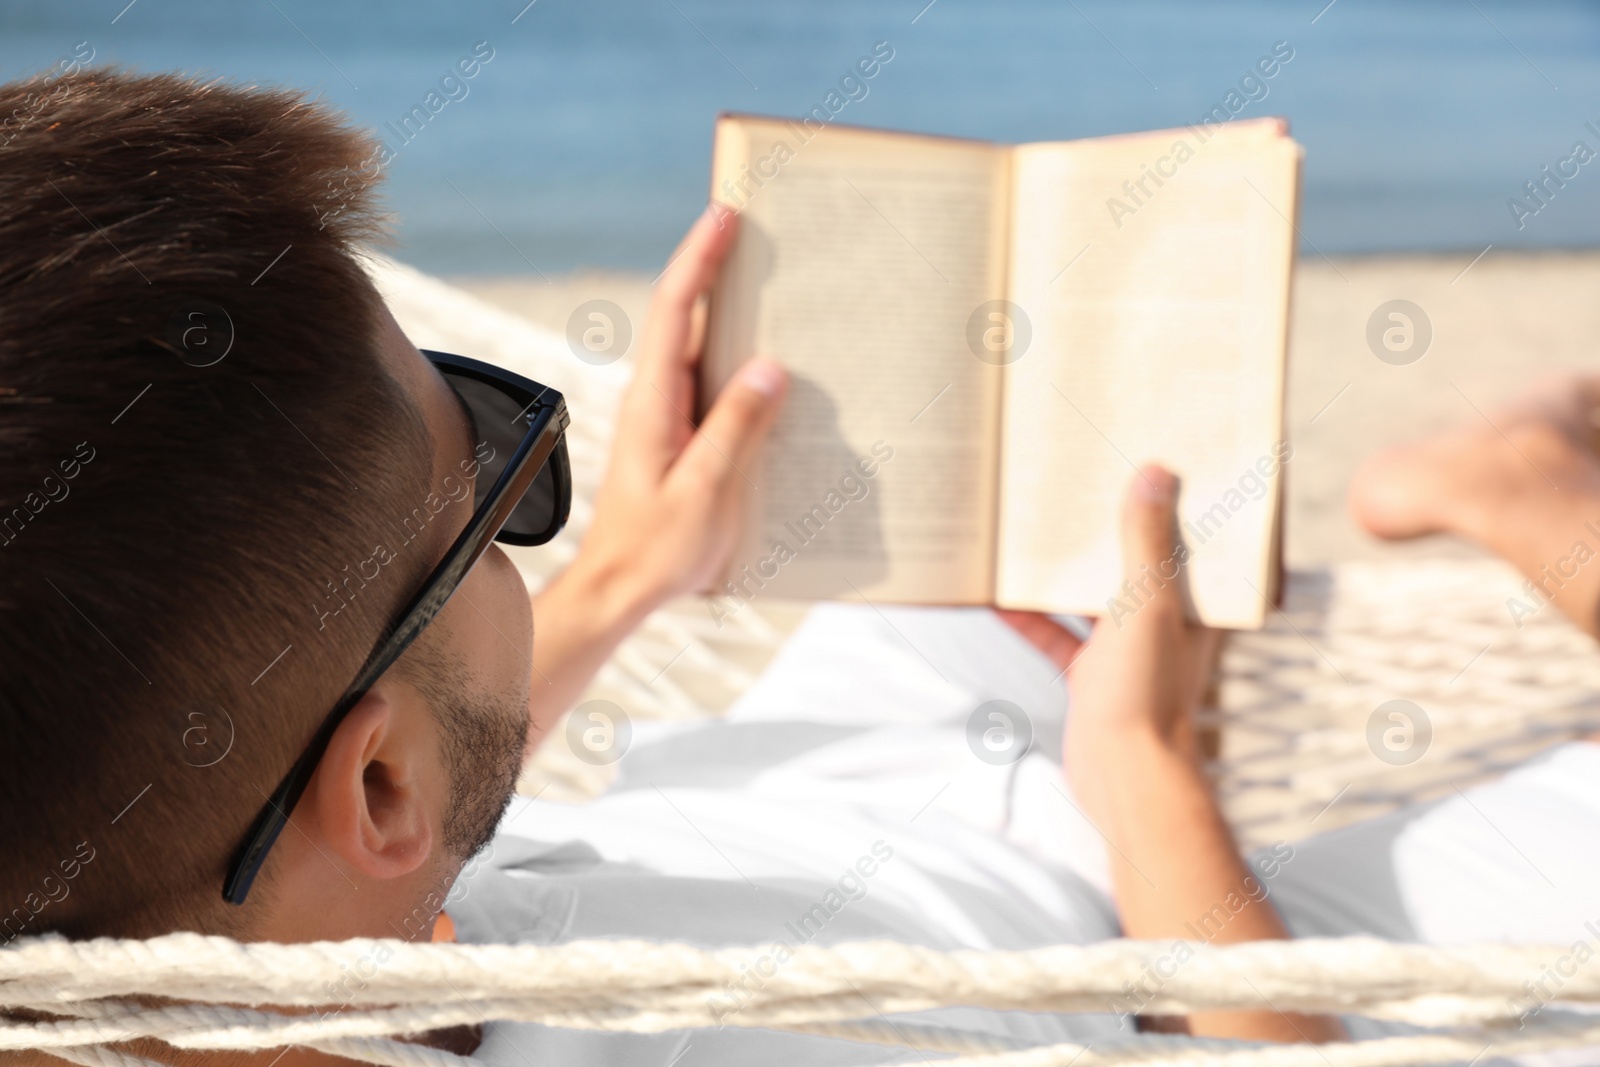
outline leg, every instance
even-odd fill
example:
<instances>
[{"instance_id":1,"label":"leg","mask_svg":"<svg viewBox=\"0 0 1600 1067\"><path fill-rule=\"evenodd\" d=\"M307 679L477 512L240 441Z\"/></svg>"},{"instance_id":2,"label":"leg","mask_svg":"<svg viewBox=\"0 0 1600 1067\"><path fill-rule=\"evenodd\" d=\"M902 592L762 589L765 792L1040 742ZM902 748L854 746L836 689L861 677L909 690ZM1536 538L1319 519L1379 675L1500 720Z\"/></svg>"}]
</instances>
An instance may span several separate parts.
<instances>
[{"instance_id":1,"label":"leg","mask_svg":"<svg viewBox=\"0 0 1600 1067\"><path fill-rule=\"evenodd\" d=\"M1535 584L1536 590L1589 634L1600 640L1600 377L1569 376L1545 382L1518 403L1473 422L1415 443L1385 449L1368 458L1351 481L1350 506L1357 521L1370 532L1385 539L1405 539L1433 533L1451 533L1471 539L1510 562Z\"/></svg>"}]
</instances>

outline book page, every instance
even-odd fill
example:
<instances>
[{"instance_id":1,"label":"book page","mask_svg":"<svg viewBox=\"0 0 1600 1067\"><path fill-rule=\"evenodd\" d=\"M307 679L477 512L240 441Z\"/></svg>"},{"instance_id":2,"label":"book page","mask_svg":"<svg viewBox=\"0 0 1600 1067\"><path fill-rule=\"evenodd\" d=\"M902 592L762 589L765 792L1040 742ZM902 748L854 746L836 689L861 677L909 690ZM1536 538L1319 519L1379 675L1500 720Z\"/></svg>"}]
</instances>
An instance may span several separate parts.
<instances>
[{"instance_id":1,"label":"book page","mask_svg":"<svg viewBox=\"0 0 1600 1067\"><path fill-rule=\"evenodd\" d=\"M984 604L992 598L1001 368L976 357L967 342L968 322L978 305L1005 295L1008 151L982 143L743 117L719 120L712 187L716 200L740 212L739 235L713 297L701 395L713 397L741 362L759 353L785 363L792 375L789 395L758 468L746 471L752 508L743 548L717 594Z\"/></svg>"},{"instance_id":2,"label":"book page","mask_svg":"<svg viewBox=\"0 0 1600 1067\"><path fill-rule=\"evenodd\" d=\"M1122 499L1140 464L1157 461L1181 475L1179 511L1192 613L1210 626L1260 627L1277 591L1276 531L1281 498L1283 374L1300 152L1274 119L1204 130L1194 128L1072 143L1023 146L1015 154L1012 298L1031 320L1032 345L1010 369L1004 417L997 600L1007 605L1117 617L1137 608L1140 596L1122 589L1117 522Z\"/></svg>"}]
</instances>

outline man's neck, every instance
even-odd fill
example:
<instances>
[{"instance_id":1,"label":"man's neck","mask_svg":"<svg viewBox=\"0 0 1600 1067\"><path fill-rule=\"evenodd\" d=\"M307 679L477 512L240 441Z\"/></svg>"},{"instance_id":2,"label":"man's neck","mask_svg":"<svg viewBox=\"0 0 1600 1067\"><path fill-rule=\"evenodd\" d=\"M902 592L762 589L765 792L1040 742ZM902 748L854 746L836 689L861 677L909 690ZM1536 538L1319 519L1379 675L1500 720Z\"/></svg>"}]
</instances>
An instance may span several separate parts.
<instances>
[{"instance_id":1,"label":"man's neck","mask_svg":"<svg viewBox=\"0 0 1600 1067\"><path fill-rule=\"evenodd\" d=\"M173 1067L348 1067L359 1062L301 1046L255 1051L177 1049L157 1040L147 1039L113 1046L121 1051ZM429 1032L406 1039L411 1043L425 1045L463 1056L469 1056L477 1050L483 1038L482 1027L463 1025ZM39 1052L0 1053L0 1064L4 1067L60 1067L67 1061Z\"/></svg>"}]
</instances>

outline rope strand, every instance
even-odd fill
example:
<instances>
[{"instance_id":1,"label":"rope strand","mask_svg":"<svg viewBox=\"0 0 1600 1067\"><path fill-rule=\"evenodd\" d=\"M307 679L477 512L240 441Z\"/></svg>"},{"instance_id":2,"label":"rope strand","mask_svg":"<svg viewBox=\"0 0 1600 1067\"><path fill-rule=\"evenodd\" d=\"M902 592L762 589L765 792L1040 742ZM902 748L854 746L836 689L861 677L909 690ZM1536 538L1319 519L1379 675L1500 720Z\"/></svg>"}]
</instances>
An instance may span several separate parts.
<instances>
[{"instance_id":1,"label":"rope strand","mask_svg":"<svg viewBox=\"0 0 1600 1067\"><path fill-rule=\"evenodd\" d=\"M1526 1001L1525 988L1567 950L1560 947L1403 945L1366 938L1256 942L1234 945L1122 941L1022 951L940 951L891 941L800 947L781 963L764 948L699 949L688 945L588 940L559 946L423 944L373 940L303 944L244 943L194 934L175 934L144 941L23 938L0 950L0 1011L33 1010L54 1016L40 1021L0 1020L0 1050L39 1049L88 1067L154 1067L109 1045L148 1037L185 1049L265 1049L300 1044L386 1067L469 1067L478 1061L392 1038L493 1019L590 1030L647 1032L725 1026L771 1028L967 1054L955 1063L989 1067L1139 1063L1215 1067L1372 1067L1472 1059L1491 1046L1501 1055L1600 1042L1600 1023L1542 1012L1550 1005ZM1359 1015L1435 1028L1432 1033L1320 1046L1243 1046L1149 1037L1091 1049L1075 1044L1014 1050L996 1036L890 1022L891 1015L951 1006L1048 1013L1189 1014L1199 1011L1252 1010ZM1577 971L1558 990L1562 1005L1600 1005L1600 969ZM129 998L165 997L159 1005Z\"/></svg>"}]
</instances>

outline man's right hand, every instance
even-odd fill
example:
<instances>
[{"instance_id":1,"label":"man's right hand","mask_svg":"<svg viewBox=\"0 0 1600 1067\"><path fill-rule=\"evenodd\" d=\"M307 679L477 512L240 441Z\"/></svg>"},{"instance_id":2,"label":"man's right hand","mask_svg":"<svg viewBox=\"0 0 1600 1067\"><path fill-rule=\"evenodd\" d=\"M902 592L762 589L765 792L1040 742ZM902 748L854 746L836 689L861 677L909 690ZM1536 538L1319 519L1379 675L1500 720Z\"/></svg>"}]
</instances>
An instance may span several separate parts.
<instances>
[{"instance_id":1,"label":"man's right hand","mask_svg":"<svg viewBox=\"0 0 1600 1067\"><path fill-rule=\"evenodd\" d=\"M1189 622L1185 617L1183 592L1184 556L1177 534L1176 509L1178 480L1171 472L1153 464L1139 471L1125 495L1121 520L1122 567L1125 583L1120 599L1132 611L1098 621L1086 648L1067 677L1072 699L1069 747L1092 751L1134 740L1156 740L1191 760L1197 758L1194 718L1213 663L1221 633Z\"/></svg>"},{"instance_id":2,"label":"man's right hand","mask_svg":"<svg viewBox=\"0 0 1600 1067\"><path fill-rule=\"evenodd\" d=\"M1005 610L996 613L1065 671L1072 700L1067 746L1068 765L1082 761L1092 768L1101 751L1131 742L1161 744L1191 759L1196 758L1193 716L1205 689L1220 633L1188 622L1183 611L1181 554L1176 529L1177 479L1171 472L1151 464L1132 479L1124 501L1121 522L1122 570L1127 586L1119 598L1132 611L1097 621L1086 644L1043 614Z\"/></svg>"},{"instance_id":3,"label":"man's right hand","mask_svg":"<svg viewBox=\"0 0 1600 1067\"><path fill-rule=\"evenodd\" d=\"M1122 571L1135 596L1123 589L1122 600L1133 610L1099 620L1087 645L1069 662L1068 683L1072 698L1068 711L1064 759L1077 803L1107 841L1114 898L1126 937L1162 940L1202 936L1216 945L1289 936L1269 898L1270 885L1242 860L1198 757L1193 722L1215 655L1219 633L1186 621L1176 521L1177 478L1163 468L1147 466L1133 479L1122 512ZM1260 1010L1197 1013L1188 1020L1192 1034L1288 1042L1337 1040L1344 1035L1340 1023L1331 1017L1281 1014L1267 1006ZM1048 635L1038 616L1008 620L1040 648ZM1057 655L1066 655L1070 642L1055 640Z\"/></svg>"}]
</instances>

